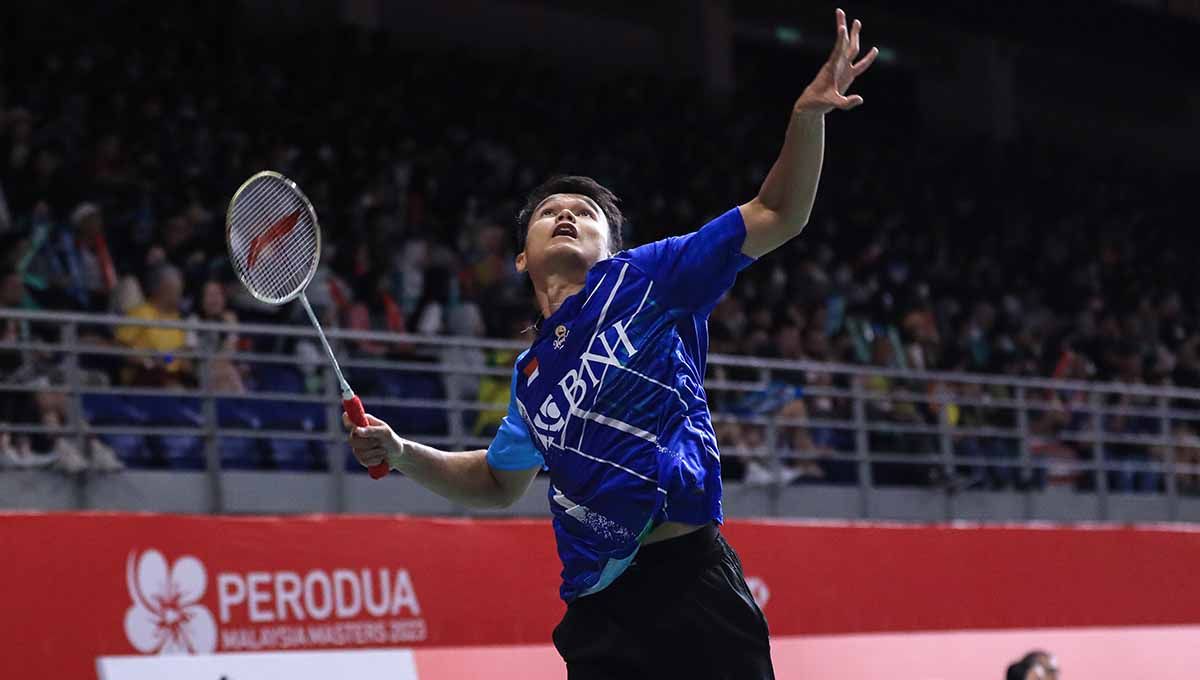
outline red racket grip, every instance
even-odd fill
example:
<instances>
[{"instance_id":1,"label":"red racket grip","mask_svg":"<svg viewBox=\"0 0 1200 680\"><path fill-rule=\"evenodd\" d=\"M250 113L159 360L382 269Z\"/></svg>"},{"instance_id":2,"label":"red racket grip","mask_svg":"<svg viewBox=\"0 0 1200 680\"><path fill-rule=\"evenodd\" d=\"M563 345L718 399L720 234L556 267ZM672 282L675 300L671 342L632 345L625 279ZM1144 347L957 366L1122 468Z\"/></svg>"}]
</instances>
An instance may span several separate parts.
<instances>
[{"instance_id":1,"label":"red racket grip","mask_svg":"<svg viewBox=\"0 0 1200 680\"><path fill-rule=\"evenodd\" d=\"M342 402L346 414L354 425L366 428L369 424L366 418L365 411L360 399L356 396ZM388 463L384 461L368 468L368 472L371 478L375 479L379 479L388 475L390 469Z\"/></svg>"}]
</instances>

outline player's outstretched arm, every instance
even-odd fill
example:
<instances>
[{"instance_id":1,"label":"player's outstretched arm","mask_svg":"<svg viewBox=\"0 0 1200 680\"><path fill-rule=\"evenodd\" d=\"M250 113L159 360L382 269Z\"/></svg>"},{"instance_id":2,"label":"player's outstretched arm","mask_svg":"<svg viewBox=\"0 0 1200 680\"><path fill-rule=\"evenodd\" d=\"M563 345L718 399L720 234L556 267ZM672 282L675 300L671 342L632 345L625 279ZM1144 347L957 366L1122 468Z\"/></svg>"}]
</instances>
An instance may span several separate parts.
<instances>
[{"instance_id":1,"label":"player's outstretched arm","mask_svg":"<svg viewBox=\"0 0 1200 680\"><path fill-rule=\"evenodd\" d=\"M459 452L443 451L399 437L384 421L367 414L369 427L356 427L344 416L344 424L350 431L349 440L352 451L361 464L368 467L386 460L391 468L401 472L432 491L450 500L469 507L486 508L508 507L522 496L538 472L538 467L515 471L495 470L488 463L486 450Z\"/></svg>"},{"instance_id":2,"label":"player's outstretched arm","mask_svg":"<svg viewBox=\"0 0 1200 680\"><path fill-rule=\"evenodd\" d=\"M839 8L836 12L837 38L831 54L814 79L795 102L782 150L755 198L740 207L747 234L742 250L744 254L756 258L773 250L799 234L809 219L816 193L823 160L824 115L833 109L850 110L864 103L860 95L844 95L854 79L866 71L878 55L878 48L873 48L860 61L854 62L859 53L861 22L856 19L848 32L845 13Z\"/></svg>"}]
</instances>

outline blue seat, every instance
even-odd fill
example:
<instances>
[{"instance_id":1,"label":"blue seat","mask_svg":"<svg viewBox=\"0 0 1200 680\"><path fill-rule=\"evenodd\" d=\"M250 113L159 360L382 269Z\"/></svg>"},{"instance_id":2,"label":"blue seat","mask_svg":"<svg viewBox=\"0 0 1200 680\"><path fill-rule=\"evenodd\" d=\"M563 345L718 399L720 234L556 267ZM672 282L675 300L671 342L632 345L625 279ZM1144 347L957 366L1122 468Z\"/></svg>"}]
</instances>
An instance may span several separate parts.
<instances>
[{"instance_id":1,"label":"blue seat","mask_svg":"<svg viewBox=\"0 0 1200 680\"><path fill-rule=\"evenodd\" d=\"M223 428L261 430L263 437L221 437L222 466L234 469L254 469L266 466L290 470L310 470L320 466L323 456L318 454L312 441L272 438L271 430L321 432L326 426L326 406L320 403L240 398L218 400L216 409L218 425Z\"/></svg>"},{"instance_id":2,"label":"blue seat","mask_svg":"<svg viewBox=\"0 0 1200 680\"><path fill-rule=\"evenodd\" d=\"M257 364L252 371L257 392L266 392L304 393L306 389L304 376L299 369L294 366L283 364Z\"/></svg>"},{"instance_id":3,"label":"blue seat","mask_svg":"<svg viewBox=\"0 0 1200 680\"><path fill-rule=\"evenodd\" d=\"M186 470L201 470L207 467L204 437L186 435L161 435L151 439L155 451L169 469ZM261 469L264 465L260 443L257 439L246 437L219 437L218 444L222 469Z\"/></svg>"},{"instance_id":4,"label":"blue seat","mask_svg":"<svg viewBox=\"0 0 1200 680\"><path fill-rule=\"evenodd\" d=\"M204 421L200 398L186 397L176 395L126 396L127 403L146 414L147 418L147 424L161 426L199 427L203 425Z\"/></svg>"},{"instance_id":5,"label":"blue seat","mask_svg":"<svg viewBox=\"0 0 1200 680\"><path fill-rule=\"evenodd\" d=\"M200 470L206 468L204 441L202 437L187 435L162 435L154 438L156 448L169 469L184 470Z\"/></svg>"},{"instance_id":6,"label":"blue seat","mask_svg":"<svg viewBox=\"0 0 1200 680\"><path fill-rule=\"evenodd\" d=\"M248 437L220 437L218 441L222 468L229 469L258 469L264 467L264 461L260 444L261 440Z\"/></svg>"},{"instance_id":7,"label":"blue seat","mask_svg":"<svg viewBox=\"0 0 1200 680\"><path fill-rule=\"evenodd\" d=\"M84 419L91 424L98 425L124 424L127 425L148 423L149 415L121 395L99 394L85 394L80 395Z\"/></svg>"},{"instance_id":8,"label":"blue seat","mask_svg":"<svg viewBox=\"0 0 1200 680\"><path fill-rule=\"evenodd\" d=\"M445 390L440 376L430 373L424 373L393 371L381 371L378 375L381 395L389 398L406 399L445 400ZM434 435L445 435L448 431L447 415L444 409L433 407L394 407L382 406L368 409L373 413L386 421L399 431L415 434Z\"/></svg>"},{"instance_id":9,"label":"blue seat","mask_svg":"<svg viewBox=\"0 0 1200 680\"><path fill-rule=\"evenodd\" d=\"M313 441L292 439L273 439L268 442L269 455L275 468L283 470L301 471L312 470L322 467L317 450L318 443Z\"/></svg>"},{"instance_id":10,"label":"blue seat","mask_svg":"<svg viewBox=\"0 0 1200 680\"><path fill-rule=\"evenodd\" d=\"M145 437L141 435L119 434L106 434L99 437L103 442L113 449L118 458L127 466L133 468L143 468L154 467L154 458Z\"/></svg>"},{"instance_id":11,"label":"blue seat","mask_svg":"<svg viewBox=\"0 0 1200 680\"><path fill-rule=\"evenodd\" d=\"M254 400L244 399L226 399L218 399L216 406L218 426L224 428L253 429L261 428L263 424L261 419L254 409Z\"/></svg>"},{"instance_id":12,"label":"blue seat","mask_svg":"<svg viewBox=\"0 0 1200 680\"><path fill-rule=\"evenodd\" d=\"M204 421L199 398L174 395L137 395L123 397L127 405L146 416L142 424L151 426L196 428L202 426ZM204 442L201 436L190 434L151 436L148 441L151 451L159 457L169 469L204 469Z\"/></svg>"},{"instance_id":13,"label":"blue seat","mask_svg":"<svg viewBox=\"0 0 1200 680\"><path fill-rule=\"evenodd\" d=\"M310 470L316 468L321 458L314 451L311 441L270 437L270 430L318 432L326 427L325 405L319 403L250 399L229 399L218 403L218 422L221 427L261 430L265 436L260 439L229 437L222 440L223 461L227 461L231 467L252 468L265 464L279 469L292 470ZM264 452L267 460L262 462Z\"/></svg>"},{"instance_id":14,"label":"blue seat","mask_svg":"<svg viewBox=\"0 0 1200 680\"><path fill-rule=\"evenodd\" d=\"M230 406L225 414L218 412L219 419L223 414L227 419L222 426L234 426L233 423L240 419L244 422L257 423L251 427L270 429L317 431L323 429L326 425L325 406L319 403L266 400L254 400L244 399Z\"/></svg>"},{"instance_id":15,"label":"blue seat","mask_svg":"<svg viewBox=\"0 0 1200 680\"><path fill-rule=\"evenodd\" d=\"M297 403L291 405L286 416L301 429L308 431L320 431L326 428L326 408L324 404L316 403Z\"/></svg>"},{"instance_id":16,"label":"blue seat","mask_svg":"<svg viewBox=\"0 0 1200 680\"><path fill-rule=\"evenodd\" d=\"M376 372L376 379L382 396L397 398L444 398L444 387L441 377L434 373L388 370Z\"/></svg>"}]
</instances>

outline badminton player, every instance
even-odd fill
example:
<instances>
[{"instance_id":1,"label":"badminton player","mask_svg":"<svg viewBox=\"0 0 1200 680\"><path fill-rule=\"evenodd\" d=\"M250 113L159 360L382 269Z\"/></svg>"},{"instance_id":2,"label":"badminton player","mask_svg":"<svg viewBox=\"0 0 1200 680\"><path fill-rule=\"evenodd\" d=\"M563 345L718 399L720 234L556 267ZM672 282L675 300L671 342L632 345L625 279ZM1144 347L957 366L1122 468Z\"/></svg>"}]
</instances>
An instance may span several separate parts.
<instances>
[{"instance_id":1,"label":"badminton player","mask_svg":"<svg viewBox=\"0 0 1200 680\"><path fill-rule=\"evenodd\" d=\"M530 275L542 318L531 347L515 360L509 411L487 451L443 452L403 438L378 418L351 431L350 442L358 461L368 466L382 461L444 497L468 506L503 507L519 499L542 468L549 470L549 501L562 569L561 595L568 610L552 636L573 680L596 678L773 678L766 621L746 585L738 557L718 532L722 517L719 453L702 384L706 362L708 314L742 269L799 234L810 215L822 164L825 114L862 105L862 98L845 92L878 56L874 48L858 62L860 21L848 28L843 11L836 11L837 41L827 62L795 102L781 152L756 196L691 233L622 251L622 216L613 194L588 177L556 177L534 190L519 213L517 269Z\"/></svg>"}]
</instances>

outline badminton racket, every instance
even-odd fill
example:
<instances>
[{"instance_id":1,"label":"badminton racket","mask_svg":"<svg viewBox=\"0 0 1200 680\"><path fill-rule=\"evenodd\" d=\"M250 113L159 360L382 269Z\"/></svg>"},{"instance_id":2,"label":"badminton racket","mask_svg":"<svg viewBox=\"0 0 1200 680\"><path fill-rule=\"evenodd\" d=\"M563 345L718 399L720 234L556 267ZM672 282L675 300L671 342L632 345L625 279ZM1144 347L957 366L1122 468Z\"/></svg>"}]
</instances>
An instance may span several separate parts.
<instances>
[{"instance_id":1,"label":"badminton racket","mask_svg":"<svg viewBox=\"0 0 1200 680\"><path fill-rule=\"evenodd\" d=\"M330 345L304 292L318 268L321 242L319 222L312 204L295 183L277 172L264 171L251 176L234 194L227 211L226 234L230 258L238 278L253 297L267 304L282 305L298 299L317 332L340 387L343 407L351 422L360 427L369 426L362 404L344 377ZM378 480L389 473L387 461L369 467L370 476Z\"/></svg>"}]
</instances>

